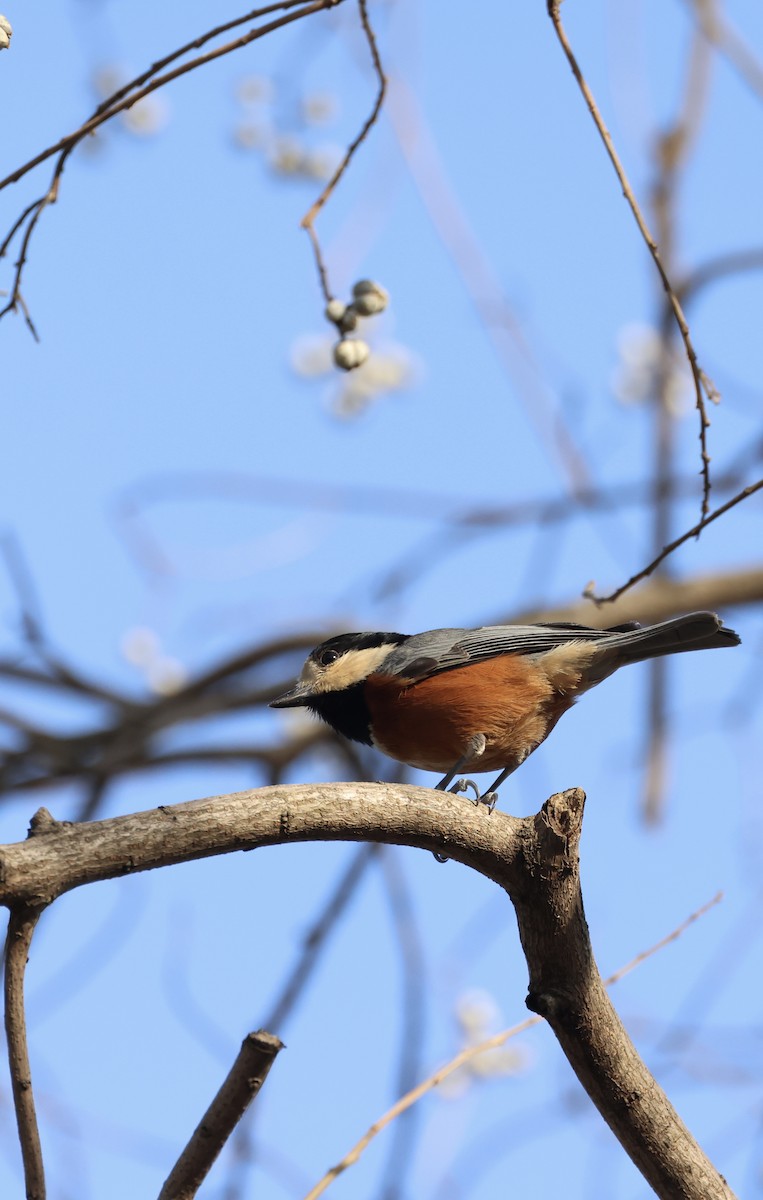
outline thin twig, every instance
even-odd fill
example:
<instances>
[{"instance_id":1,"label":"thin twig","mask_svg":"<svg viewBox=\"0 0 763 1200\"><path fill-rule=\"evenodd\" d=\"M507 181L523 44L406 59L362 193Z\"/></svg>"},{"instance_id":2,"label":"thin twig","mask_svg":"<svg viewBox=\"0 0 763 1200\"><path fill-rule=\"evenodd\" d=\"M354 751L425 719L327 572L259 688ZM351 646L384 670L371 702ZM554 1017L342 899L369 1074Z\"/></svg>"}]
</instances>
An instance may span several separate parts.
<instances>
[{"instance_id":1,"label":"thin twig","mask_svg":"<svg viewBox=\"0 0 763 1200\"><path fill-rule=\"evenodd\" d=\"M703 482L701 510L702 520L708 516L711 483L709 471L710 457L707 448L707 430L710 424L705 405L705 397L715 403L721 398L713 383L700 366L691 338L690 331L679 300L663 265L658 247L647 224L589 86L583 75L564 30L560 14L561 0L547 0L547 8L558 39L590 112L616 173L625 197L660 276L670 306L681 334L694 383L696 404L700 426L701 473Z\"/></svg>"},{"instance_id":2,"label":"thin twig","mask_svg":"<svg viewBox=\"0 0 763 1200\"><path fill-rule=\"evenodd\" d=\"M96 110L94 115L108 110L130 92L141 87L160 71L195 49L199 49L208 42L235 28L269 15L274 12L287 10L305 5L308 0L279 0L281 1L251 11L244 15L226 22L210 30L175 50L168 55L152 64L146 71L126 84L106 98Z\"/></svg>"},{"instance_id":3,"label":"thin twig","mask_svg":"<svg viewBox=\"0 0 763 1200\"><path fill-rule=\"evenodd\" d=\"M583 595L598 605L614 602L635 584L651 575L658 566L679 547L693 537L698 537L707 526L739 503L763 488L763 478L746 487L730 500L716 509L690 529L664 547L650 563L613 592L605 596L597 596L590 587L584 590Z\"/></svg>"},{"instance_id":4,"label":"thin twig","mask_svg":"<svg viewBox=\"0 0 763 1200\"><path fill-rule=\"evenodd\" d=\"M43 1159L35 1108L28 1048L24 999L24 979L30 944L43 907L20 906L11 910L6 939L4 984L5 1002L5 1026L13 1097L24 1170L26 1200L45 1200L46 1192Z\"/></svg>"},{"instance_id":5,"label":"thin twig","mask_svg":"<svg viewBox=\"0 0 763 1200\"><path fill-rule=\"evenodd\" d=\"M232 1132L263 1084L283 1044L274 1034L261 1030L247 1035L229 1073L164 1184L159 1195L159 1200L192 1200Z\"/></svg>"},{"instance_id":6,"label":"thin twig","mask_svg":"<svg viewBox=\"0 0 763 1200\"><path fill-rule=\"evenodd\" d=\"M21 283L30 241L42 212L57 199L60 179L68 157L80 142L118 114L130 108L150 94L185 74L246 46L258 39L299 19L336 6L344 0L300 0L296 9L223 45L198 56L160 75L155 73L196 46L203 45L213 37L252 18L252 14L217 27L172 53L105 100L84 124L27 162L0 182L0 190L17 181L48 158L59 155L47 192L26 209L2 244L2 253L6 252L12 239L27 220L19 257L15 265L14 282L9 301L0 312L0 318L20 306L32 334L39 340L37 333L21 294ZM295 7L295 0L283 0L285 2L254 11L255 17L282 9Z\"/></svg>"},{"instance_id":7,"label":"thin twig","mask_svg":"<svg viewBox=\"0 0 763 1200\"><path fill-rule=\"evenodd\" d=\"M370 50L379 85L377 94L372 110L358 134L349 146L342 160L333 175L301 221L301 226L308 233L314 254L322 292L327 304L332 298L327 272L318 237L314 227L315 219L333 193L348 167L357 150L366 139L377 120L386 95L387 81L381 62L374 32L369 19L367 9L367 0L358 0L360 19Z\"/></svg>"},{"instance_id":8,"label":"thin twig","mask_svg":"<svg viewBox=\"0 0 763 1200\"><path fill-rule=\"evenodd\" d=\"M606 986L612 986L634 970L644 961L679 938L688 928L724 899L723 891L719 891L708 901L693 912L680 924L672 931L648 949L638 954L626 964L604 980Z\"/></svg>"},{"instance_id":9,"label":"thin twig","mask_svg":"<svg viewBox=\"0 0 763 1200\"><path fill-rule=\"evenodd\" d=\"M343 1159L328 1171L303 1200L317 1200L337 1177L357 1161L370 1143L383 1129L424 1095L438 1086L448 1077L473 1059L502 1046L511 1039L538 1024L544 1019L539 1016L533 1016L477 1044L467 1047L437 1071L402 1097L376 1121L369 1128ZM694 923L721 901L723 895L720 891L708 902L692 913L676 928L645 951L641 952L603 981L606 987L612 986L646 960L678 938Z\"/></svg>"},{"instance_id":10,"label":"thin twig","mask_svg":"<svg viewBox=\"0 0 763 1200\"><path fill-rule=\"evenodd\" d=\"M335 7L344 0L295 0L302 11L288 14L284 17L249 32L241 37L195 59L156 79L148 87L142 86L160 69L191 49L204 44L210 39L231 28L276 10L293 7L294 0L284 0L284 3L269 6L211 30L155 64L144 73L103 101L84 124L44 150L0 181L0 191L19 180L30 171L51 157L71 148L105 122L136 103L147 95L184 74L233 51L287 24L321 10Z\"/></svg>"}]
</instances>

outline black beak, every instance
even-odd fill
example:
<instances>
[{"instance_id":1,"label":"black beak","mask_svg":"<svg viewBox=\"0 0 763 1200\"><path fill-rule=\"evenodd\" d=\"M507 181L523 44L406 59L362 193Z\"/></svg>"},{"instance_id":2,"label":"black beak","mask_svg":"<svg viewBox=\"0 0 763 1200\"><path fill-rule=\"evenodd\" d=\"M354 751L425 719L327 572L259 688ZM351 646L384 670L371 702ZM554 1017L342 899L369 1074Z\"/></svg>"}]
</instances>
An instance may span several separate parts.
<instances>
[{"instance_id":1,"label":"black beak","mask_svg":"<svg viewBox=\"0 0 763 1200\"><path fill-rule=\"evenodd\" d=\"M313 694L308 686L302 683L297 683L294 687L269 703L269 707L278 708L300 707L309 705L313 698Z\"/></svg>"}]
</instances>

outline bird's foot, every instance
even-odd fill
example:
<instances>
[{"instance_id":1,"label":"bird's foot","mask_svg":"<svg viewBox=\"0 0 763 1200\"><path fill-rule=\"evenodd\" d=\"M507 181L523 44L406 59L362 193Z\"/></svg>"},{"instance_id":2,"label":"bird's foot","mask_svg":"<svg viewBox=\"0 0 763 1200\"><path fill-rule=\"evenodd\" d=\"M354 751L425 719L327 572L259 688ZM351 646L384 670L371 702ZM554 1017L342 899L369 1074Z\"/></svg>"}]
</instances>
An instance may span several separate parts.
<instances>
[{"instance_id":1,"label":"bird's foot","mask_svg":"<svg viewBox=\"0 0 763 1200\"><path fill-rule=\"evenodd\" d=\"M470 779L462 778L457 780L448 790L454 794L458 794L466 792L471 789L474 793L472 801L476 806L483 805L487 807L489 812L492 813L496 806L498 799L498 793L494 790L489 790L485 793L481 793L480 789L476 783Z\"/></svg>"},{"instance_id":2,"label":"bird's foot","mask_svg":"<svg viewBox=\"0 0 763 1200\"><path fill-rule=\"evenodd\" d=\"M470 788L474 793L474 803L479 803L480 789L473 780L465 778L460 778L455 781L448 791L453 794L459 794L467 792Z\"/></svg>"}]
</instances>

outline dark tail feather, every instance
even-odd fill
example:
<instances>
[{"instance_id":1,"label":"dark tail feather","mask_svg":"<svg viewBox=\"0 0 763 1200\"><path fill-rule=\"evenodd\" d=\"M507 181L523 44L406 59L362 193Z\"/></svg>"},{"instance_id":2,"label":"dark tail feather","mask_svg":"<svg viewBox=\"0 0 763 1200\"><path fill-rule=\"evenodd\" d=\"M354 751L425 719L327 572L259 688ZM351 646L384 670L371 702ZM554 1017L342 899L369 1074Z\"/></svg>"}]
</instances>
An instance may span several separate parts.
<instances>
[{"instance_id":1,"label":"dark tail feather","mask_svg":"<svg viewBox=\"0 0 763 1200\"><path fill-rule=\"evenodd\" d=\"M722 620L713 612L696 612L650 626L639 627L632 629L615 628L611 632L612 639L611 648L621 664L633 663L660 656L688 651L739 645L741 640L735 631L724 626Z\"/></svg>"}]
</instances>

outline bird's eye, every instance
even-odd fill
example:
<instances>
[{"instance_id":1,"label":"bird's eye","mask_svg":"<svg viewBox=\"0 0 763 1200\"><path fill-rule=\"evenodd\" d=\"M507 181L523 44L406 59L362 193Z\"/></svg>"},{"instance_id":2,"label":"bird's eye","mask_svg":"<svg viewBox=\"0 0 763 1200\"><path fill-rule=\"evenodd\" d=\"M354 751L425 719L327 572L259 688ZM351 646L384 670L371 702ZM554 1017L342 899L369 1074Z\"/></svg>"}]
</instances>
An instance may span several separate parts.
<instances>
[{"instance_id":1,"label":"bird's eye","mask_svg":"<svg viewBox=\"0 0 763 1200\"><path fill-rule=\"evenodd\" d=\"M326 667L336 661L340 656L338 651L331 649L326 649L319 654L317 660L320 666Z\"/></svg>"}]
</instances>

